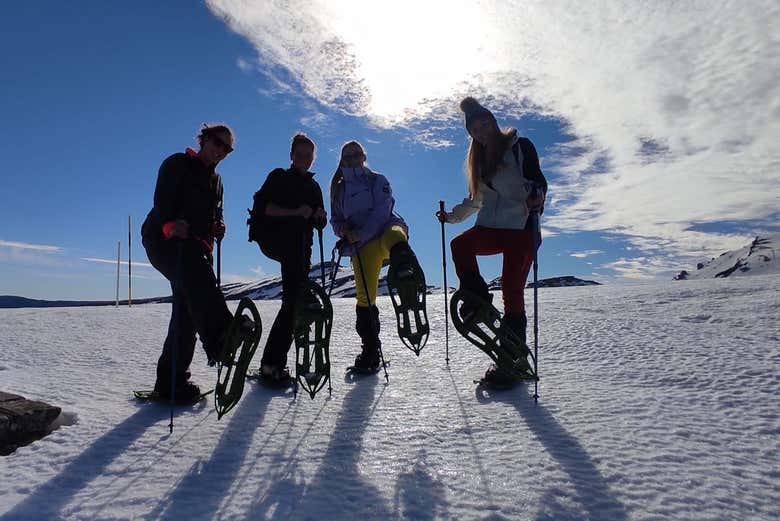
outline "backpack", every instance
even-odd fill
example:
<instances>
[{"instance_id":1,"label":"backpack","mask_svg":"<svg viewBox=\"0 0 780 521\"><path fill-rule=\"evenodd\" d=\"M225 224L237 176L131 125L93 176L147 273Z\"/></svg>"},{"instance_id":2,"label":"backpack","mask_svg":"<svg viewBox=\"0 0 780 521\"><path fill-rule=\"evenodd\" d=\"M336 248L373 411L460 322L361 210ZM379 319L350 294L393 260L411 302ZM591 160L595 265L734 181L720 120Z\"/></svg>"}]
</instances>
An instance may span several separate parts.
<instances>
[{"instance_id":1,"label":"backpack","mask_svg":"<svg viewBox=\"0 0 780 521\"><path fill-rule=\"evenodd\" d=\"M261 231L265 225L266 217L261 204L259 195L261 191L257 191L253 197L253 205L252 209L247 209L249 216L246 222L249 228L248 233L248 242L258 242L260 245L261 237Z\"/></svg>"}]
</instances>

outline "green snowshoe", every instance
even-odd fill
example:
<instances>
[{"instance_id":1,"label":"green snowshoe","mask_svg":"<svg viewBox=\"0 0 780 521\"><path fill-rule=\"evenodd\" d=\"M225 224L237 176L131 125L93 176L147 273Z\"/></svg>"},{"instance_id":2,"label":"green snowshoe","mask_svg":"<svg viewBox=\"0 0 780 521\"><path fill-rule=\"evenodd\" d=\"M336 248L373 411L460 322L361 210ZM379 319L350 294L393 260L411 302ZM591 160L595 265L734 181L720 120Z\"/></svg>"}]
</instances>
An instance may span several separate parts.
<instances>
[{"instance_id":1,"label":"green snowshoe","mask_svg":"<svg viewBox=\"0 0 780 521\"><path fill-rule=\"evenodd\" d=\"M509 382L538 379L534 369L536 365L533 355L526 345L521 336L510 327L504 327L501 313L488 301L465 289L459 289L452 296L450 308L451 319L457 331L470 342L483 351L493 360L496 366L495 378L492 378L493 373L489 370L485 378L474 382L488 384L495 379L497 383L496 387L500 388ZM468 310L467 314L462 312L461 308L465 303ZM462 315L468 316L466 320L462 319ZM529 356L532 363L528 362Z\"/></svg>"},{"instance_id":2,"label":"green snowshoe","mask_svg":"<svg viewBox=\"0 0 780 521\"><path fill-rule=\"evenodd\" d=\"M320 285L308 279L302 286L296 302L294 334L294 340L296 348L296 389L299 385L311 398L327 384L330 393L330 371L329 344L332 327L333 313L332 305L328 296Z\"/></svg>"},{"instance_id":3,"label":"green snowshoe","mask_svg":"<svg viewBox=\"0 0 780 521\"><path fill-rule=\"evenodd\" d=\"M425 345L429 335L429 326L426 307L426 285L424 273L417 260L415 255L405 240L394 245L390 252L390 264L387 275L387 285L396 316L398 333L399 337L407 348L411 350L418 356Z\"/></svg>"},{"instance_id":4,"label":"green snowshoe","mask_svg":"<svg viewBox=\"0 0 780 521\"><path fill-rule=\"evenodd\" d=\"M251 299L244 297L240 301L237 309L226 333L225 345L222 357L217 363L217 383L215 387L215 406L219 419L232 409L240 400L243 390L246 374L253 356L258 346L262 331L261 319L258 310Z\"/></svg>"}]
</instances>

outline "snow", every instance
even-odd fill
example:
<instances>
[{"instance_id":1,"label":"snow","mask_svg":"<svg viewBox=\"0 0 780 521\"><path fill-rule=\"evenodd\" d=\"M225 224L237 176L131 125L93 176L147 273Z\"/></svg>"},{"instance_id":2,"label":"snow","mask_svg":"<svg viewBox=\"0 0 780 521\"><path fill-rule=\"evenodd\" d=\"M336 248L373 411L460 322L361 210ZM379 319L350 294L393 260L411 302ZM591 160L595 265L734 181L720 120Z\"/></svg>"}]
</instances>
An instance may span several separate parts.
<instances>
[{"instance_id":1,"label":"snow","mask_svg":"<svg viewBox=\"0 0 780 521\"><path fill-rule=\"evenodd\" d=\"M780 233L757 236L751 243L740 249L726 252L702 264L698 269L687 271L682 280L734 276L780 274Z\"/></svg>"},{"instance_id":2,"label":"snow","mask_svg":"<svg viewBox=\"0 0 780 521\"><path fill-rule=\"evenodd\" d=\"M780 276L756 276L629 286L593 286L540 289L540 400L534 404L532 385L497 394L477 391L471 380L482 375L489 359L450 329L449 362L446 366L442 295L428 296L432 336L418 359L396 339L388 298L380 298L384 352L392 361L388 386L380 375L347 381L343 372L360 348L354 329L354 299L334 299L333 394L297 398L248 383L239 405L219 422L212 403L177 410L173 435L168 434L169 408L132 401L131 389L152 386L154 369L169 318L169 305L0 310L2 353L0 389L63 407L60 429L0 460L0 516L3 520L160 519L386 519L595 520L718 519L767 520L780 518ZM216 378L199 347L192 366L194 380L205 386ZM279 301L258 301L266 335Z\"/></svg>"}]
</instances>

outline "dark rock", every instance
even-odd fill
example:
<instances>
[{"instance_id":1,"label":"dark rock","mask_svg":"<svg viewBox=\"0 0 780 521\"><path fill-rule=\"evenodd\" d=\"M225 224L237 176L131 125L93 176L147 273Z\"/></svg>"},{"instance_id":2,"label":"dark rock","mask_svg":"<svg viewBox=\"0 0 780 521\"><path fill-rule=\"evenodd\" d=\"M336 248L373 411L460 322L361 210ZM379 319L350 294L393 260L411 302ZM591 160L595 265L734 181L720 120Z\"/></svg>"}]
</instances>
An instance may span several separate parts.
<instances>
[{"instance_id":1,"label":"dark rock","mask_svg":"<svg viewBox=\"0 0 780 521\"><path fill-rule=\"evenodd\" d=\"M682 270L679 274L674 277L674 280L685 280L687 279L689 274L686 270Z\"/></svg>"},{"instance_id":2,"label":"dark rock","mask_svg":"<svg viewBox=\"0 0 780 521\"><path fill-rule=\"evenodd\" d=\"M0 455L6 455L12 453L16 448L30 443L48 434L52 423L61 414L61 409L39 401L28 400L21 396L9 393L0 392Z\"/></svg>"},{"instance_id":3,"label":"dark rock","mask_svg":"<svg viewBox=\"0 0 780 521\"><path fill-rule=\"evenodd\" d=\"M563 276L559 277L556 277L538 280L538 287L559 287L580 286L601 285L600 283L593 281L579 279L573 276ZM488 282L488 289L492 291L497 291L502 289L502 279L500 276ZM533 282L529 282L525 288L533 288Z\"/></svg>"}]
</instances>

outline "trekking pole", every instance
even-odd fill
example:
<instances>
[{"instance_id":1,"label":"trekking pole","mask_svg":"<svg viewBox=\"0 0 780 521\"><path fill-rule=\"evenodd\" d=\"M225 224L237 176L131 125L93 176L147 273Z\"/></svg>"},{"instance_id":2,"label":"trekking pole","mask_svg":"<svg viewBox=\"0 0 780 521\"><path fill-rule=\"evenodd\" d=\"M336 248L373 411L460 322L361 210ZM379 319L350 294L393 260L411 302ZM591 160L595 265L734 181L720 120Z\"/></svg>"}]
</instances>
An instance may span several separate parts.
<instances>
[{"instance_id":1,"label":"trekking pole","mask_svg":"<svg viewBox=\"0 0 780 521\"><path fill-rule=\"evenodd\" d=\"M221 238L217 240L217 285L220 290L221 288ZM223 217L223 209L219 206L216 211L216 216L218 221L222 221Z\"/></svg>"},{"instance_id":2,"label":"trekking pole","mask_svg":"<svg viewBox=\"0 0 780 521\"><path fill-rule=\"evenodd\" d=\"M449 362L449 358L448 353L449 343L448 324L449 326L448 311L448 296L447 273L445 242L445 230L444 221L440 221L441 227L442 262L443 268L444 292L445 299L444 300L445 337L445 361L448 366ZM444 201L439 200L439 210L443 216L444 213Z\"/></svg>"},{"instance_id":3,"label":"trekking pole","mask_svg":"<svg viewBox=\"0 0 780 521\"><path fill-rule=\"evenodd\" d=\"M369 311L371 315L375 333L377 337L378 345L378 349L386 380L389 384L389 377L387 371L382 349L378 337L379 328L378 319L371 310L372 305L369 299L369 294L365 274L363 267L359 249L356 248L356 255L358 262L358 266L361 273L361 277L366 295L366 299L369 304Z\"/></svg>"},{"instance_id":4,"label":"trekking pole","mask_svg":"<svg viewBox=\"0 0 780 521\"><path fill-rule=\"evenodd\" d=\"M322 283L322 287L324 291L325 288L325 270L324 263L323 240L323 234L322 229L318 229L318 234L320 257L321 277Z\"/></svg>"},{"instance_id":5,"label":"trekking pole","mask_svg":"<svg viewBox=\"0 0 780 521\"><path fill-rule=\"evenodd\" d=\"M334 265L334 260L336 256L336 251L338 248L338 244L332 249L330 272L330 281L327 294L330 299L332 290L335 284L335 281L340 264L342 256L339 250L338 260L336 260Z\"/></svg>"},{"instance_id":6,"label":"trekking pole","mask_svg":"<svg viewBox=\"0 0 780 521\"><path fill-rule=\"evenodd\" d=\"M540 225L538 212L531 212L532 226L533 262L534 292L534 372L536 376L535 381L535 388L533 397L536 403L538 400L538 320L538 256L537 251L539 244Z\"/></svg>"},{"instance_id":7,"label":"trekking pole","mask_svg":"<svg viewBox=\"0 0 780 521\"><path fill-rule=\"evenodd\" d=\"M221 240L217 240L217 285L220 290L221 290Z\"/></svg>"},{"instance_id":8,"label":"trekking pole","mask_svg":"<svg viewBox=\"0 0 780 521\"><path fill-rule=\"evenodd\" d=\"M179 344L179 338L180 314L184 303L181 302L182 294L183 262L183 239L178 239L176 267L174 279L172 305L173 309L173 322L174 322L172 343L170 345L171 351L170 356L171 372L170 377L171 381L170 386L170 413L169 434L172 434L174 426L175 387L176 375L176 354Z\"/></svg>"},{"instance_id":9,"label":"trekking pole","mask_svg":"<svg viewBox=\"0 0 780 521\"><path fill-rule=\"evenodd\" d=\"M318 235L320 255L321 277L322 282L322 286L323 292L325 289L325 275L324 258L323 237L323 233L322 229L318 229ZM329 395L332 395L332 388L330 374L330 366L329 364L328 373L328 385Z\"/></svg>"}]
</instances>

